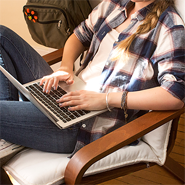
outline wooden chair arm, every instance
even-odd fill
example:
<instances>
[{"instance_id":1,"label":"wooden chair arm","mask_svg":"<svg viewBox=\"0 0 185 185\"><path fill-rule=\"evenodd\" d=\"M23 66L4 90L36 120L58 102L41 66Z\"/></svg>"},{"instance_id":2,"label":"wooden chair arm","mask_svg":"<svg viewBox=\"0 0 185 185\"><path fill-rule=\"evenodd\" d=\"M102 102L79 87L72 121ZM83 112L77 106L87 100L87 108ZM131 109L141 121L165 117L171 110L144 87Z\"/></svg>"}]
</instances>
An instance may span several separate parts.
<instances>
[{"instance_id":1,"label":"wooden chair arm","mask_svg":"<svg viewBox=\"0 0 185 185\"><path fill-rule=\"evenodd\" d=\"M49 65L52 65L62 60L63 52L63 48L62 48L60 49L59 49L43 56L42 56Z\"/></svg>"},{"instance_id":2,"label":"wooden chair arm","mask_svg":"<svg viewBox=\"0 0 185 185\"><path fill-rule=\"evenodd\" d=\"M69 162L65 171L65 180L66 184L80 184L80 182L85 172L92 164L106 156L123 147L127 145L146 134L162 125L171 120L177 118L184 112L184 108L182 108L182 109L174 111L153 111L146 114L127 124L97 140L87 145L80 150L73 156Z\"/></svg>"}]
</instances>

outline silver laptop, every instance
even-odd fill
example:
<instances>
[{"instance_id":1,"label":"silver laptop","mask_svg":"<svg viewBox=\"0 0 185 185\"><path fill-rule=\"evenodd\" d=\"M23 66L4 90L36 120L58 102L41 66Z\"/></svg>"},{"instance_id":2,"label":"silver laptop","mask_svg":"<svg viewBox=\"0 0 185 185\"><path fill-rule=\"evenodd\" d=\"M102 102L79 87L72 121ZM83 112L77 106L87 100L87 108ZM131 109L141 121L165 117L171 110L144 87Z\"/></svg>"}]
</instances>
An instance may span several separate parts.
<instances>
[{"instance_id":1,"label":"silver laptop","mask_svg":"<svg viewBox=\"0 0 185 185\"><path fill-rule=\"evenodd\" d=\"M58 99L63 95L68 92L85 89L86 85L83 81L76 76L74 76L74 82L72 85L68 85L64 82L60 82L57 90L51 90L50 94L47 94L43 93L42 88L39 84L40 80L33 81L29 83L23 85L19 82L8 72L1 66L0 65L0 69L4 75L8 78L17 89L31 102L39 109L55 124L61 129L63 129L81 121L97 115L108 110L104 109L106 110L96 111L87 111L83 110L75 111L70 111L69 112L68 107L65 107L61 108L56 101Z\"/></svg>"}]
</instances>

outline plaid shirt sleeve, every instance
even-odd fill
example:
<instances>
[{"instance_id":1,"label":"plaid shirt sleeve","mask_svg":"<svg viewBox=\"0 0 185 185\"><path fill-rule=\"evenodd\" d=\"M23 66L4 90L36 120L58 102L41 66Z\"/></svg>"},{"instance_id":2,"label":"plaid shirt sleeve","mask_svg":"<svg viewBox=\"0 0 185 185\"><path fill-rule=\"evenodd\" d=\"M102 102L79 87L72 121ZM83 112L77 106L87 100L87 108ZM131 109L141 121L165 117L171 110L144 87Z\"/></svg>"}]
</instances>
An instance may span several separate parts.
<instances>
[{"instance_id":1,"label":"plaid shirt sleeve","mask_svg":"<svg viewBox=\"0 0 185 185\"><path fill-rule=\"evenodd\" d=\"M153 63L157 63L158 67L158 81L162 88L163 88L176 97L184 102L185 102L185 30L182 21L180 19L175 21L177 22L171 27L167 27L164 21L163 25L159 35L158 40L157 47L153 56L153 59L156 61ZM177 18L179 17L175 16L177 20Z\"/></svg>"},{"instance_id":2,"label":"plaid shirt sleeve","mask_svg":"<svg viewBox=\"0 0 185 185\"><path fill-rule=\"evenodd\" d=\"M118 9L120 6L120 0L104 0L94 8L86 20L81 23L74 31L75 34L81 42L85 47L89 47L91 43L92 42L96 42L94 41L100 38L95 38L96 33L98 33L100 27L104 22L108 15L110 15L113 10L117 7ZM124 5L125 3L129 0L122 0ZM94 36L94 39L93 38Z\"/></svg>"},{"instance_id":3,"label":"plaid shirt sleeve","mask_svg":"<svg viewBox=\"0 0 185 185\"><path fill-rule=\"evenodd\" d=\"M89 47L91 43L93 35L94 35L94 25L98 22L99 18L102 15L99 15L100 10L104 5L104 1L101 3L94 9L93 10L86 20L81 23L74 31L74 32L77 37L85 47Z\"/></svg>"}]
</instances>

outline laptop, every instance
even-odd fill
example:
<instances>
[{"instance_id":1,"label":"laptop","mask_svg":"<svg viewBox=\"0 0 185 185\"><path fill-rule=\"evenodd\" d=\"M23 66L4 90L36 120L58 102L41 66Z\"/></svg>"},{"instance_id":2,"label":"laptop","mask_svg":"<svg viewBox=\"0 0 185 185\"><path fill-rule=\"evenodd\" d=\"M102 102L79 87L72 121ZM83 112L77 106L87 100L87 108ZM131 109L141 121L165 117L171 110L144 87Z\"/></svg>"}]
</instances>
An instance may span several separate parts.
<instances>
[{"instance_id":1,"label":"laptop","mask_svg":"<svg viewBox=\"0 0 185 185\"><path fill-rule=\"evenodd\" d=\"M72 126L72 125L84 120L92 117L107 111L107 109L102 110L98 111L88 111L84 110L74 111L70 111L69 112L68 107L59 107L58 103L55 101L58 99L63 95L68 92L79 90L86 89L86 83L76 76L74 76L74 82L72 85L68 85L64 82L60 82L57 90L51 90L50 94L47 94L43 93L42 86L39 85L40 80L39 79L23 85L19 82L8 72L1 66L0 65L0 69L4 75L8 78L17 89L31 102L41 111L57 126L61 129L63 129Z\"/></svg>"}]
</instances>

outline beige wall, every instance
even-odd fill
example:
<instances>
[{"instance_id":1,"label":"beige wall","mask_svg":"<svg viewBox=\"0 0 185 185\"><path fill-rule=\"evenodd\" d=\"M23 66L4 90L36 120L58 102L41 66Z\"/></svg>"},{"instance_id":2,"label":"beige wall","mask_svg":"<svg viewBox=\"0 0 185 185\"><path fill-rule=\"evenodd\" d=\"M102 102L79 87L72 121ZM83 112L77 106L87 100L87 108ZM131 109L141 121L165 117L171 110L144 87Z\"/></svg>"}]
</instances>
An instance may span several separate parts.
<instances>
[{"instance_id":1,"label":"beige wall","mask_svg":"<svg viewBox=\"0 0 185 185\"><path fill-rule=\"evenodd\" d=\"M177 9L181 15L181 16L185 22L185 0L176 0L175 3L176 1L176 5Z\"/></svg>"}]
</instances>

